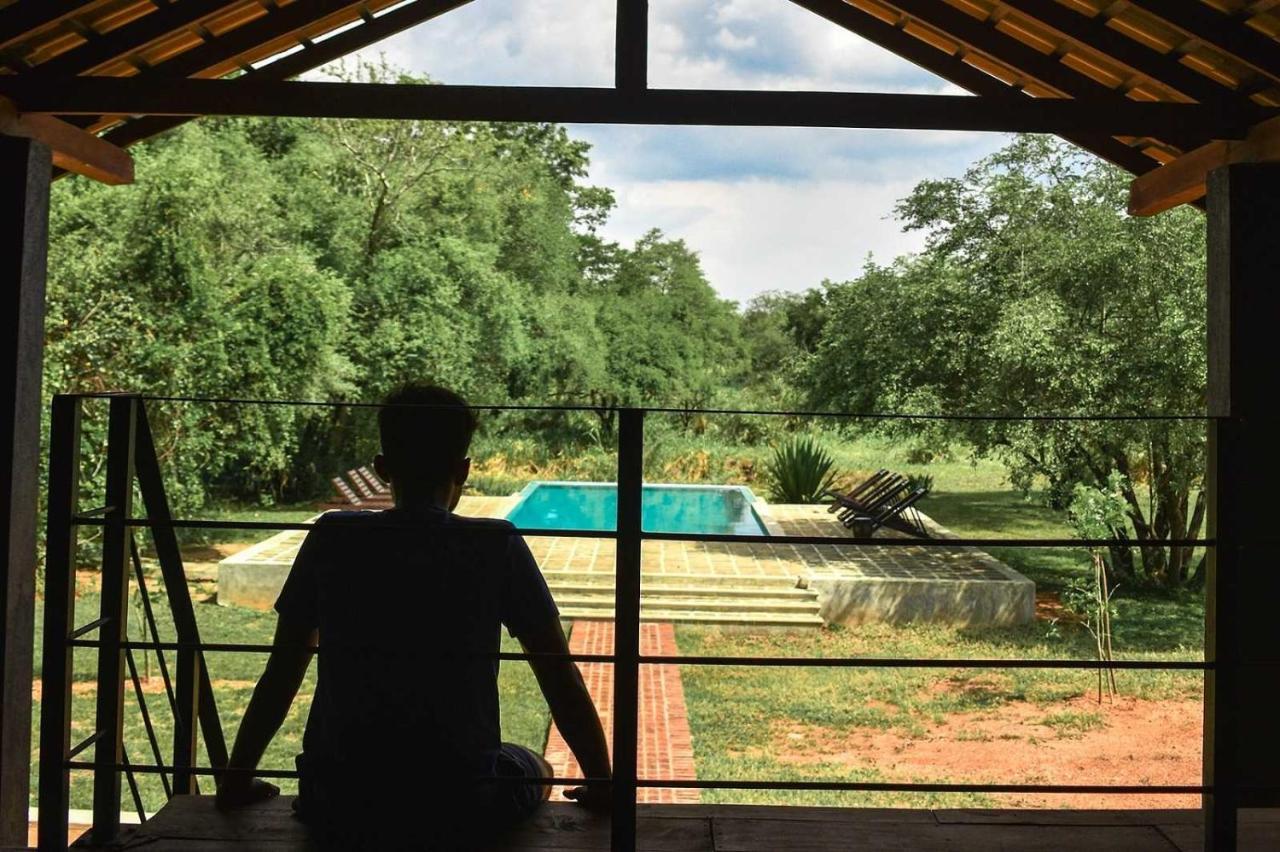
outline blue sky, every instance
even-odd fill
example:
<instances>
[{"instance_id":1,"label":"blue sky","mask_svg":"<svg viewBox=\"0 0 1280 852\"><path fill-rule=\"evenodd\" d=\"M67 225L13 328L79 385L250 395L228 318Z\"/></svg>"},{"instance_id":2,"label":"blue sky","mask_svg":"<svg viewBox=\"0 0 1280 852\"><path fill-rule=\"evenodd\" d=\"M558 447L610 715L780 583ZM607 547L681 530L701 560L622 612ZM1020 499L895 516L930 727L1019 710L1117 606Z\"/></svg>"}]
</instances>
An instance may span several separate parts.
<instances>
[{"instance_id":1,"label":"blue sky","mask_svg":"<svg viewBox=\"0 0 1280 852\"><path fill-rule=\"evenodd\" d=\"M615 189L619 205L605 231L608 237L628 244L651 226L684 240L699 253L711 283L726 297L742 301L768 289L798 290L855 275L869 254L883 261L919 247L920 234L904 234L892 217L892 205L922 178L958 174L972 161L999 147L1006 138L996 134L772 128L689 128L573 125L570 132L593 143L591 179ZM785 0L650 0L650 84L654 87L960 93L950 85ZM471 4L380 44L365 56L385 55L393 64L453 84L612 85L614 0L475 0Z\"/></svg>"}]
</instances>

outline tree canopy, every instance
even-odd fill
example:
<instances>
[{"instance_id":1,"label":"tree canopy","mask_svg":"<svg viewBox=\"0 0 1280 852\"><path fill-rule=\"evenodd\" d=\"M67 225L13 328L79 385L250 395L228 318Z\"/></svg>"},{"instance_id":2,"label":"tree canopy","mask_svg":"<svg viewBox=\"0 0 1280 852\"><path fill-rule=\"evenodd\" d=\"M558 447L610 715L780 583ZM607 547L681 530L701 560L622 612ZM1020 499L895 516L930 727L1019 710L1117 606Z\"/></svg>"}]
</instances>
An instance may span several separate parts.
<instances>
[{"instance_id":1,"label":"tree canopy","mask_svg":"<svg viewBox=\"0 0 1280 852\"><path fill-rule=\"evenodd\" d=\"M859 278L826 288L827 315L819 343L805 360L800 378L813 403L846 409L955 414L1202 416L1205 408L1206 367L1204 221L1199 214L1186 208L1148 219L1125 215L1126 175L1051 137L1024 136L958 178L923 181L897 208L905 225L928 234L924 251L886 266L870 264ZM1005 461L1015 483L1025 488L1044 477L1056 502L1064 507L1076 483L1103 488L1115 470L1121 477L1129 524L1114 531L1113 567L1121 576L1159 584L1179 584L1190 577L1191 548L1161 546L1161 541L1195 538L1203 521L1204 424L1200 420L1142 421L1044 419L1040 420L965 420L908 424L904 427L934 442L959 440ZM1128 545L1131 535L1141 544L1141 565L1134 565Z\"/></svg>"},{"instance_id":2,"label":"tree canopy","mask_svg":"<svg viewBox=\"0 0 1280 852\"><path fill-rule=\"evenodd\" d=\"M680 405L706 400L733 366L739 341L735 306L720 299L707 281L695 251L655 230L626 248L596 235L614 205L611 191L586 183L589 147L558 125L396 121L222 120L197 121L134 149L139 180L131 187L106 187L75 178L57 183L53 204L46 388L51 392L122 389L163 396L375 401L405 381L437 381L483 403L555 403L596 398L629 404ZM242 496L299 494L366 453L368 436L349 410L335 413L279 406L173 405L167 407L155 430L176 476L179 500L199 502L211 486ZM428 84L377 64L350 69L351 77Z\"/></svg>"}]
</instances>

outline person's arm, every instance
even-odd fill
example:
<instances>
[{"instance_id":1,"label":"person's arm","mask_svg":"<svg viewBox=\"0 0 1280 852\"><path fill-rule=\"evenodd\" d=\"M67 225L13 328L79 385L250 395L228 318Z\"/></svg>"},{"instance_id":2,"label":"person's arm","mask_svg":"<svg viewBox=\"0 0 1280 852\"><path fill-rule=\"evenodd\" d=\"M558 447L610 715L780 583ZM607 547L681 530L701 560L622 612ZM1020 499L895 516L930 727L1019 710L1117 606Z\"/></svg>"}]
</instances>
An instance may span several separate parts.
<instances>
[{"instance_id":1,"label":"person's arm","mask_svg":"<svg viewBox=\"0 0 1280 852\"><path fill-rule=\"evenodd\" d=\"M611 777L607 740L597 712L577 666L572 660L553 657L533 657L530 664L557 727L577 759L587 778L606 779ZM529 654L569 654L568 643L558 619L551 619L544 626L524 632L520 639L522 645ZM565 796L589 807L606 809L609 805L609 785L595 784L567 791Z\"/></svg>"},{"instance_id":2,"label":"person's arm","mask_svg":"<svg viewBox=\"0 0 1280 852\"><path fill-rule=\"evenodd\" d=\"M219 787L217 797L219 807L228 808L238 807L275 796L280 791L273 785L252 777L269 743L281 726L300 687L317 643L318 631L307 622L281 614L278 618L272 651L241 722L229 761L229 769L238 770L227 773Z\"/></svg>"}]
</instances>

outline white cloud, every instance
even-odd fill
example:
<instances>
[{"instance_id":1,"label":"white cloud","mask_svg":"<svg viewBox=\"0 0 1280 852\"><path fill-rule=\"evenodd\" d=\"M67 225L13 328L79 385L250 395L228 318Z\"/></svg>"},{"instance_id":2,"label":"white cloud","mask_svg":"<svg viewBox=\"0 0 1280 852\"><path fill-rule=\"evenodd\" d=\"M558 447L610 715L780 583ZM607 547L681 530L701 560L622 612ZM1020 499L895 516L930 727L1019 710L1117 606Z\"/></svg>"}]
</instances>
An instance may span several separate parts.
<instances>
[{"instance_id":1,"label":"white cloud","mask_svg":"<svg viewBox=\"0 0 1280 852\"><path fill-rule=\"evenodd\" d=\"M700 254L711 282L727 297L743 300L764 289L800 289L856 274L869 252L883 262L919 246L919 235L903 235L890 217L893 203L923 178L955 173L1002 142L1002 137L968 133L757 128L574 126L570 132L593 143L592 181L614 188L619 205L605 234L627 244L652 226L685 240ZM650 84L656 87L895 92L960 94L956 88L786 0L650 0ZM382 52L395 65L453 84L597 86L613 85L614 0L478 0L363 52L369 57Z\"/></svg>"},{"instance_id":2,"label":"white cloud","mask_svg":"<svg viewBox=\"0 0 1280 852\"><path fill-rule=\"evenodd\" d=\"M659 227L670 237L683 239L700 254L705 272L723 297L744 301L764 290L801 290L818 285L824 278L843 280L857 275L869 253L882 262L920 247L920 234L905 234L889 215L894 202L911 188L911 181L878 183L861 180L782 181L754 179L734 182L706 181L660 181L629 184L619 193L619 210L604 235L628 245L651 227Z\"/></svg>"}]
</instances>

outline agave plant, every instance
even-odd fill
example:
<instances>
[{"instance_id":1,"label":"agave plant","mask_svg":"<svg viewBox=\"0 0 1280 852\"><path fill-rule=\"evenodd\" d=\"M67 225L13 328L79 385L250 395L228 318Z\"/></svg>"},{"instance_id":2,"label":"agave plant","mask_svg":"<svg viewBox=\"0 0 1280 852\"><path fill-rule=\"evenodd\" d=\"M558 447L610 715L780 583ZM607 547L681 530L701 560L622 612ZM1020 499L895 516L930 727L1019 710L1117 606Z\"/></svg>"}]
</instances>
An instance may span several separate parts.
<instances>
[{"instance_id":1,"label":"agave plant","mask_svg":"<svg viewBox=\"0 0 1280 852\"><path fill-rule=\"evenodd\" d=\"M767 464L765 473L771 489L770 496L775 502L794 503L819 503L823 493L830 488L835 479L834 460L830 453L810 436L796 436L774 448L773 456Z\"/></svg>"}]
</instances>

